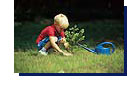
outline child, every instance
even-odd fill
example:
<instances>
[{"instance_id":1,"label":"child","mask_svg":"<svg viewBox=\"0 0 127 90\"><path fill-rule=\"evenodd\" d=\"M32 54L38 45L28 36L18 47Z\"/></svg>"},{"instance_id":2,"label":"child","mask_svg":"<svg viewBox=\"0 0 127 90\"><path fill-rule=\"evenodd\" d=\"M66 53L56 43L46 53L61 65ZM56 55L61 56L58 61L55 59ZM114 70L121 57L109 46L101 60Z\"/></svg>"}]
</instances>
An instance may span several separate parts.
<instances>
[{"instance_id":1,"label":"child","mask_svg":"<svg viewBox=\"0 0 127 90\"><path fill-rule=\"evenodd\" d=\"M46 55L48 54L47 51L50 47L52 47L62 54L66 56L70 56L73 54L65 52L60 49L58 45L58 43L60 43L64 44L65 48L68 48L68 43L67 43L65 38L64 29L67 29L69 25L69 23L67 17L63 14L59 14L55 16L54 19L54 24L43 29L38 37L36 41L39 51L42 55Z\"/></svg>"}]
</instances>

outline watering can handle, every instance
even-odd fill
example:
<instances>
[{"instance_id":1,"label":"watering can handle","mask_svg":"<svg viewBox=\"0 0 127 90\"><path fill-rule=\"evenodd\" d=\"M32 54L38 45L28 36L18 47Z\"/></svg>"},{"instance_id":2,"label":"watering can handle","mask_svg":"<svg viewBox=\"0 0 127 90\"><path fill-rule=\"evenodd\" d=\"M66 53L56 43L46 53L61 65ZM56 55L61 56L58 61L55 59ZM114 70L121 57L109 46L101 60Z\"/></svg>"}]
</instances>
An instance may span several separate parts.
<instances>
[{"instance_id":1,"label":"watering can handle","mask_svg":"<svg viewBox=\"0 0 127 90\"><path fill-rule=\"evenodd\" d=\"M109 42L104 42L100 44L97 46L102 46L106 44L111 44L112 46L112 54L115 50L115 45L113 43Z\"/></svg>"}]
</instances>

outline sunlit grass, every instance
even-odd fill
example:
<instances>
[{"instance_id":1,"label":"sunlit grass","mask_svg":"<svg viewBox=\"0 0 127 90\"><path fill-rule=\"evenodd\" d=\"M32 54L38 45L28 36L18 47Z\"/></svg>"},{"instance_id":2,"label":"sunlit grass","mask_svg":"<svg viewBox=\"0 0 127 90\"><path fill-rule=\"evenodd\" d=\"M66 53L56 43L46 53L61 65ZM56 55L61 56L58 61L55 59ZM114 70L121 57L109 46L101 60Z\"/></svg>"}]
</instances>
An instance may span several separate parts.
<instances>
[{"instance_id":1,"label":"sunlit grass","mask_svg":"<svg viewBox=\"0 0 127 90\"><path fill-rule=\"evenodd\" d=\"M47 56L43 56L39 53L36 51L32 51L32 50L24 52L15 52L15 71L17 73L57 73L61 72L68 73L123 73L124 71L124 54L123 50L121 50L117 49L113 54L109 56L105 55L99 55L88 52L80 49L79 51L75 52L73 56L69 57L63 56L59 54L54 53L50 54Z\"/></svg>"}]
</instances>

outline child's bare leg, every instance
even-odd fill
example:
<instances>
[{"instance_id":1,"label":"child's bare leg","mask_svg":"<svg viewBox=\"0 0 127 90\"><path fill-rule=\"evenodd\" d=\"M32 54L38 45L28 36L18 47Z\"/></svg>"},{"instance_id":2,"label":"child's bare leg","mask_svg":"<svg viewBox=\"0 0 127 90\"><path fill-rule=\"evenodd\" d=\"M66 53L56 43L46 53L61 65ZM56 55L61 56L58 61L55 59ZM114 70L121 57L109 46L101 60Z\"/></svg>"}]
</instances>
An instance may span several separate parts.
<instances>
[{"instance_id":1,"label":"child's bare leg","mask_svg":"<svg viewBox=\"0 0 127 90\"><path fill-rule=\"evenodd\" d=\"M44 47L47 51L51 46L51 44L49 40Z\"/></svg>"},{"instance_id":2,"label":"child's bare leg","mask_svg":"<svg viewBox=\"0 0 127 90\"><path fill-rule=\"evenodd\" d=\"M52 46L49 40L44 47L47 51L51 46ZM55 39L55 42L57 42L58 38L57 40L57 36Z\"/></svg>"}]
</instances>

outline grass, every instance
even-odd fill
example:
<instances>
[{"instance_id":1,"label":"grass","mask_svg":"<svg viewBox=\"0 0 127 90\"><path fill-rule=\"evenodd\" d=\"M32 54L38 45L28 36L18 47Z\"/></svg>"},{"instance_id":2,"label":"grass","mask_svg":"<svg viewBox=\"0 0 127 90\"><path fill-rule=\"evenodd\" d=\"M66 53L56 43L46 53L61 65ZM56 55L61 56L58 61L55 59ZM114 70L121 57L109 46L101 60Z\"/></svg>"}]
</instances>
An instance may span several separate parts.
<instances>
[{"instance_id":1,"label":"grass","mask_svg":"<svg viewBox=\"0 0 127 90\"><path fill-rule=\"evenodd\" d=\"M24 52L20 51L19 52L15 52L15 61L14 66L15 64L15 70L13 70L17 73L57 73L61 72L68 73L123 73L124 69L124 57L123 50L121 50L117 49L113 54L109 56L103 55L99 55L88 52L84 50L79 50L74 53L73 57L67 57L54 53L50 54L47 56L43 56L39 53L36 51L31 50L29 51Z\"/></svg>"},{"instance_id":2,"label":"grass","mask_svg":"<svg viewBox=\"0 0 127 90\"><path fill-rule=\"evenodd\" d=\"M71 57L69 57L63 56L57 53L51 53L47 56L43 56L39 53L37 51L35 41L37 37L40 32L40 30L46 26L45 24L42 25L39 23L23 22L18 25L19 24L15 24L15 29L14 34L15 32L14 41L14 50L15 48L14 57L14 72L17 73L123 73L124 71L124 49L122 44L118 42L114 45L117 45L116 48L115 52L111 55L109 56L104 55L100 55L94 54L83 49L79 48L75 48L74 51L74 55ZM96 39L98 39L101 34L105 37L105 38L108 36L104 36L105 35L101 32L100 31L102 28L104 26L104 32L106 32L105 30L112 29L112 32L110 32L110 35L113 35L113 33L118 34L119 38L122 33L123 33L122 28L123 30L123 24L119 23L119 20L117 23L113 21L101 21L103 22L99 21L93 23L87 22L78 24L81 26L87 25L91 28L88 29L91 31L86 31L86 33L90 32L89 36L87 38L92 36L93 35L91 30L93 29L97 32L95 33L93 30L94 36L99 36L91 40L89 38L88 41L90 42L87 42L90 47L94 47L95 46L91 46L97 42L93 40ZM96 34L99 32L100 32L100 35ZM101 26L100 28L97 26ZM110 25L111 23L112 25L112 26ZM109 24L110 27L108 27ZM105 34L107 35L109 33ZM114 36L109 36L112 37Z\"/></svg>"}]
</instances>

